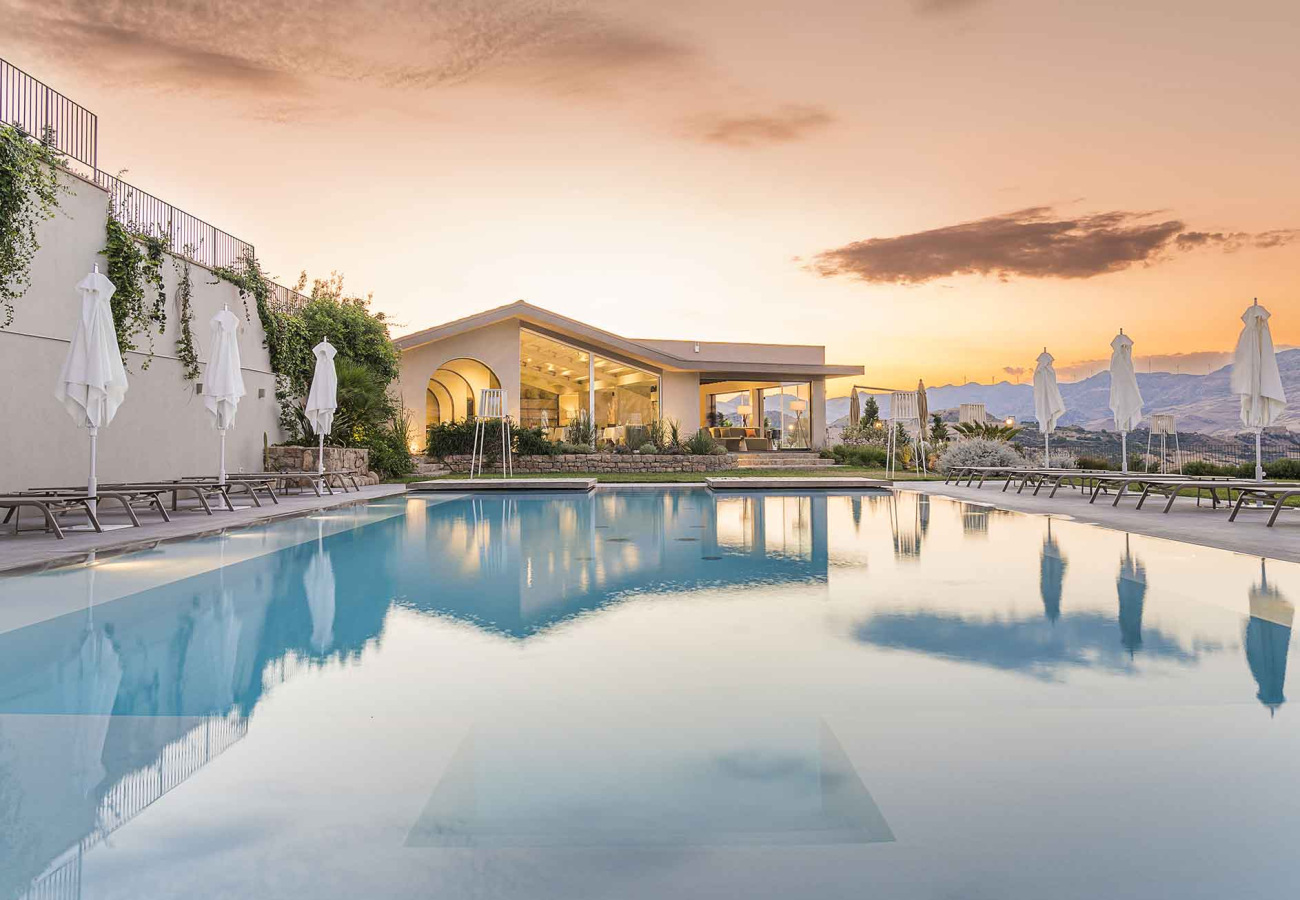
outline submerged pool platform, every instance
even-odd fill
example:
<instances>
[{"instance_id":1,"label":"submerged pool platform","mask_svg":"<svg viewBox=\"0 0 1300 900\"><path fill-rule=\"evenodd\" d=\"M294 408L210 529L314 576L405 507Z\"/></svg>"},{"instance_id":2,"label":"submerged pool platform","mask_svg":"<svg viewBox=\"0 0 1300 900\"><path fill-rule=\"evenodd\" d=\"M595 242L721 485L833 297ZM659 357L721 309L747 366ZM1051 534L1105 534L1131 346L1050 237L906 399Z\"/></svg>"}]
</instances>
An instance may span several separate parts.
<instances>
[{"instance_id":1,"label":"submerged pool platform","mask_svg":"<svg viewBox=\"0 0 1300 900\"><path fill-rule=\"evenodd\" d=\"M843 491L848 490L878 490L892 488L893 481L855 476L809 476L737 477L707 477L704 482L714 491L729 491L740 490L753 491L804 490L808 491L827 490Z\"/></svg>"},{"instance_id":2,"label":"submerged pool platform","mask_svg":"<svg viewBox=\"0 0 1300 900\"><path fill-rule=\"evenodd\" d=\"M512 492L543 491L567 491L588 492L595 489L597 482L595 478L538 478L519 477L504 479L437 479L407 484L410 492Z\"/></svg>"},{"instance_id":3,"label":"submerged pool platform","mask_svg":"<svg viewBox=\"0 0 1300 900\"><path fill-rule=\"evenodd\" d=\"M476 481L474 492L410 493L0 581L0 898L475 897L497 900L776 898L930 900L936 897L1067 900L1290 896L1300 829L1300 724L1285 689L1300 566L901 490L710 491L706 487L512 493Z\"/></svg>"}]
</instances>

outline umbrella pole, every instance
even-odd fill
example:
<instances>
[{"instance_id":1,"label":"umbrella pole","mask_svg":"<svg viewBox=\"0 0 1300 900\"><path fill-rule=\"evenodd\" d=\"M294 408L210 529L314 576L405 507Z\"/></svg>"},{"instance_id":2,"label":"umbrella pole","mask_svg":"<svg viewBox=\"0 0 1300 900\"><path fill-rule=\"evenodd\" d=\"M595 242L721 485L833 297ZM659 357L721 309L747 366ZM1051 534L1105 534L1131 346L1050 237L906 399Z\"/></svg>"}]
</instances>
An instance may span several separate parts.
<instances>
[{"instance_id":1,"label":"umbrella pole","mask_svg":"<svg viewBox=\"0 0 1300 900\"><path fill-rule=\"evenodd\" d=\"M1264 476L1262 465L1262 458L1261 439L1262 429L1256 429L1255 435L1256 437L1255 443L1256 455L1256 481L1262 481Z\"/></svg>"},{"instance_id":2,"label":"umbrella pole","mask_svg":"<svg viewBox=\"0 0 1300 900\"><path fill-rule=\"evenodd\" d=\"M91 426L88 428L90 440L90 463L88 481L87 493L90 498L97 498L97 478L96 469L97 447L97 426Z\"/></svg>"},{"instance_id":3,"label":"umbrella pole","mask_svg":"<svg viewBox=\"0 0 1300 900\"><path fill-rule=\"evenodd\" d=\"M1050 434L1044 431L1045 450L1044 468L1050 468Z\"/></svg>"},{"instance_id":4,"label":"umbrella pole","mask_svg":"<svg viewBox=\"0 0 1300 900\"><path fill-rule=\"evenodd\" d=\"M1122 456L1121 463L1121 473L1128 474L1128 465L1127 446L1126 442L1127 436L1127 432L1121 432L1121 452Z\"/></svg>"},{"instance_id":5,"label":"umbrella pole","mask_svg":"<svg viewBox=\"0 0 1300 900\"><path fill-rule=\"evenodd\" d=\"M226 429L220 429L220 455L219 480L223 485L226 481L227 476L226 457Z\"/></svg>"}]
</instances>

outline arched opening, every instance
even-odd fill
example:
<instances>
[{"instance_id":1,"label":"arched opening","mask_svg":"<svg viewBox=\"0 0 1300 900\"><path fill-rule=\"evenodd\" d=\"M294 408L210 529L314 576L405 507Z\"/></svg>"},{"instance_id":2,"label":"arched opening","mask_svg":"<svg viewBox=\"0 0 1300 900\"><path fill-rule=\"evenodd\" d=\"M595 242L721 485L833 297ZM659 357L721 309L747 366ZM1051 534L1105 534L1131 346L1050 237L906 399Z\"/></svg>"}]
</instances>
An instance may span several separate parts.
<instances>
[{"instance_id":1,"label":"arched opening","mask_svg":"<svg viewBox=\"0 0 1300 900\"><path fill-rule=\"evenodd\" d=\"M428 424L438 424L464 420L475 416L480 392L485 389L499 389L501 385L497 376L486 364L471 358L459 358L443 362L430 378L426 389L426 420Z\"/></svg>"}]
</instances>

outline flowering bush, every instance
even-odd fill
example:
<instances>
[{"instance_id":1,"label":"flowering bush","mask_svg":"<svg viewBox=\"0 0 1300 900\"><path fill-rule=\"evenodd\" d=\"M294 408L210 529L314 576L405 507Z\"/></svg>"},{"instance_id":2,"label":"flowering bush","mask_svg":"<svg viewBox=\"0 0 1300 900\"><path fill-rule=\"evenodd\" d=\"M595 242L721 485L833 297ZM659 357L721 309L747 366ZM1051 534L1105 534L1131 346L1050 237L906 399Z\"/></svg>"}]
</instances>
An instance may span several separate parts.
<instances>
[{"instance_id":1,"label":"flowering bush","mask_svg":"<svg viewBox=\"0 0 1300 900\"><path fill-rule=\"evenodd\" d=\"M1023 465L1025 461L1012 445L1004 441L991 440L980 438L969 438L949 444L938 460L940 471L945 472L954 467L969 466L1012 466Z\"/></svg>"}]
</instances>

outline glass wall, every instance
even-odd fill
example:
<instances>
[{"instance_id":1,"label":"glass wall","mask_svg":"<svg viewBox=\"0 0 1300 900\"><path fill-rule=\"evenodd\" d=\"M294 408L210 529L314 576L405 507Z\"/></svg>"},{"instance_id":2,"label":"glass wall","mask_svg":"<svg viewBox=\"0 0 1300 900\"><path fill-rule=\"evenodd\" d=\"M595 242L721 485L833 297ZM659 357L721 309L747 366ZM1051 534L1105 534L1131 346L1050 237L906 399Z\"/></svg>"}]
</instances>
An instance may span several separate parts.
<instances>
[{"instance_id":1,"label":"glass wall","mask_svg":"<svg viewBox=\"0 0 1300 900\"><path fill-rule=\"evenodd\" d=\"M761 393L760 421L765 421L773 431L774 445L780 449L809 449L811 445L811 382L798 382L764 388Z\"/></svg>"},{"instance_id":2,"label":"glass wall","mask_svg":"<svg viewBox=\"0 0 1300 900\"><path fill-rule=\"evenodd\" d=\"M520 422L524 427L544 427L553 441L564 439L564 428L584 413L591 413L598 440L622 443L644 441L646 426L660 418L659 392L661 380L657 374L626 363L597 355L591 361L586 351L527 330L522 330L520 353L521 385ZM591 404L593 394L589 380L594 371L594 410Z\"/></svg>"}]
</instances>

